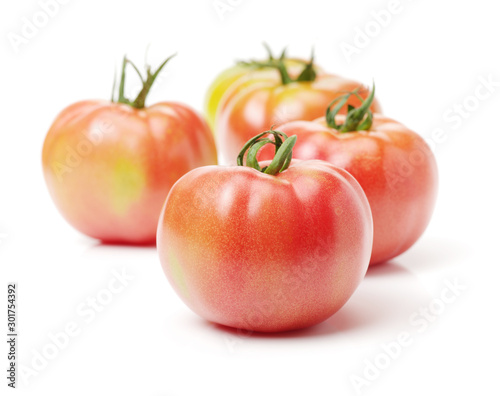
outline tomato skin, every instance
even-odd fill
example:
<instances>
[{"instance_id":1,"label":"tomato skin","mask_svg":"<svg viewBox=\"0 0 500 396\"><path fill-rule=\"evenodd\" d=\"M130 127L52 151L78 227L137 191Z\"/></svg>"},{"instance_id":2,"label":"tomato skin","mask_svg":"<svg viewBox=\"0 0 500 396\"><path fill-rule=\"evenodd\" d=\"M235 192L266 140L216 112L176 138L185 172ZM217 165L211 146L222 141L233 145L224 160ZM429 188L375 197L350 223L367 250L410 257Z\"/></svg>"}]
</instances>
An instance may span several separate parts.
<instances>
[{"instance_id":1,"label":"tomato skin","mask_svg":"<svg viewBox=\"0 0 500 396\"><path fill-rule=\"evenodd\" d=\"M294 157L300 159L318 159L327 161L346 170L355 177L362 187L369 201L373 217L374 227L374 242L370 264L381 263L399 255L411 247L425 230L430 220L436 200L438 184L437 166L433 153L422 138L417 134L396 121L376 113L370 131L340 133L326 125L325 117L312 122L296 121L279 126L279 130L287 134L297 135L297 142L294 148ZM260 159L272 158L266 147L260 154ZM345 116L336 116L337 123L343 123Z\"/></svg>"},{"instance_id":2,"label":"tomato skin","mask_svg":"<svg viewBox=\"0 0 500 396\"><path fill-rule=\"evenodd\" d=\"M277 70L267 68L261 69L256 69L246 65L237 64L222 71L214 80L209 87L205 96L205 112L207 120L214 133L216 133L215 124L216 116L219 106L227 92L239 84L271 78L276 79L279 74ZM297 76L303 69L306 61L301 59L288 58L284 60L284 64L287 68L292 76ZM322 74L322 70L317 66L315 66L316 73Z\"/></svg>"},{"instance_id":3,"label":"tomato skin","mask_svg":"<svg viewBox=\"0 0 500 396\"><path fill-rule=\"evenodd\" d=\"M157 245L164 272L178 294L192 310L209 321L241 329L264 332L277 332L307 327L319 323L334 314L347 301L363 278L368 266L373 236L371 213L364 193L353 177L343 170L322 161L300 161L294 163L285 171L275 176L270 176L248 167L205 167L196 169L183 176L173 187L166 201L159 223Z\"/></svg>"},{"instance_id":4,"label":"tomato skin","mask_svg":"<svg viewBox=\"0 0 500 396\"><path fill-rule=\"evenodd\" d=\"M238 84L228 91L219 106L216 122L216 126L218 138L218 147L220 152L222 164L234 165L240 149L250 138L263 130L269 129L272 125L276 125L295 120L313 120L324 115L326 109L334 99L346 93L360 87L360 83L337 76L322 74L312 82L295 82L283 85L278 78L262 80L247 84ZM352 94L347 103L358 107L362 102ZM375 99L371 108L375 113L381 111L380 106ZM369 90L363 89L359 92L362 98L366 98Z\"/></svg>"},{"instance_id":5,"label":"tomato skin","mask_svg":"<svg viewBox=\"0 0 500 396\"><path fill-rule=\"evenodd\" d=\"M139 110L127 105L95 100L77 102L60 113L49 130L43 147L42 160L45 179L50 193L58 209L70 224L86 235L110 243L154 244L156 236L157 222L165 199L172 185L184 174L196 167L217 163L215 145L209 127L196 112L184 105L176 103L160 103Z\"/></svg>"},{"instance_id":6,"label":"tomato skin","mask_svg":"<svg viewBox=\"0 0 500 396\"><path fill-rule=\"evenodd\" d=\"M218 106L224 94L234 82L249 72L248 68L247 66L239 65L235 65L225 70L218 75L216 77L209 87L205 97L205 112L207 121L214 132L215 118Z\"/></svg>"}]
</instances>

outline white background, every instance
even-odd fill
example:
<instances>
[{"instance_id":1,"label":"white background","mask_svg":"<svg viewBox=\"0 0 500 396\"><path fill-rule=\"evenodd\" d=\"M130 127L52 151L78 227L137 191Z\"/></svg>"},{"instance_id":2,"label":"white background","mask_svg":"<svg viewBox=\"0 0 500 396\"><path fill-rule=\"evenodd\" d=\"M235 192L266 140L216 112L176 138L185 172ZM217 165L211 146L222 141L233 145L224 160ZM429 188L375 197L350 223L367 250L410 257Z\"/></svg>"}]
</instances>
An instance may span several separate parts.
<instances>
[{"instance_id":1,"label":"white background","mask_svg":"<svg viewBox=\"0 0 500 396\"><path fill-rule=\"evenodd\" d=\"M500 82L500 66L498 10L492 0L461 1L401 0L398 13L348 62L341 49L341 42L352 44L357 31L376 19L371 12L387 9L389 1L275 1L263 0L221 1L234 6L220 17L211 0L199 1L69 1L26 43L14 49L7 35L20 34L24 18L31 20L41 9L36 0L1 2L0 81L0 246L2 307L6 305L6 282L19 283L19 362L27 367L52 342L49 337L74 322L80 332L35 374L18 376L19 393L32 395L234 395L357 395L351 375L362 376L368 362L383 362L383 345L396 341L399 333L408 332L413 341L361 390L367 395L497 394L499 343L499 203L500 86L493 87L488 99L471 99L483 78ZM238 59L265 56L260 42L266 41L277 51L288 45L290 55L306 57L315 46L317 63L330 71L370 84L373 78L385 113L430 139L437 127L444 131L434 145L440 172L440 194L432 222L423 237L409 251L385 265L373 269L345 307L326 322L311 329L279 335L242 336L203 321L182 304L163 275L155 249L104 246L74 231L60 216L47 194L41 171L41 148L45 134L58 111L77 100L109 97L114 69L125 53L140 64L149 43L149 62L154 65L173 52L178 52L149 98L149 103L164 100L179 100L201 110L204 92L217 73ZM133 278L89 324L77 312L78 306L107 287L114 271L125 271ZM448 282L458 282L466 287L425 329L409 321L423 307L435 306ZM442 118L465 100L469 110L453 124ZM1 348L2 396L5 390L6 349Z\"/></svg>"}]
</instances>

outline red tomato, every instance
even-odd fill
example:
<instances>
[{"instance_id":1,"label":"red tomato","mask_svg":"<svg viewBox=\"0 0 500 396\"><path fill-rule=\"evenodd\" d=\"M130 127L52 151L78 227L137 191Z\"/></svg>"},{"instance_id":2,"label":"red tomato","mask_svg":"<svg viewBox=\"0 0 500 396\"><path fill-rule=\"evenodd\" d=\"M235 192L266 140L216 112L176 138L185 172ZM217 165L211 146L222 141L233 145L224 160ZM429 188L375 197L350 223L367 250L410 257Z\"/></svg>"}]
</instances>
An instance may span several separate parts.
<instances>
[{"instance_id":1,"label":"red tomato","mask_svg":"<svg viewBox=\"0 0 500 396\"><path fill-rule=\"evenodd\" d=\"M213 166L198 168L183 176L169 192L159 223L157 244L164 272L180 297L193 311L210 321L232 327L254 331L275 332L301 328L317 324L335 313L350 297L364 276L367 269L372 243L372 221L368 203L362 190L354 178L345 171L323 161L306 161L293 163L287 170L295 137L288 138L281 146L273 161L262 172L255 160L256 151L265 143L260 134L243 149L250 148L246 166L221 167Z\"/></svg>"},{"instance_id":2,"label":"red tomato","mask_svg":"<svg viewBox=\"0 0 500 396\"><path fill-rule=\"evenodd\" d=\"M121 243L147 244L155 242L157 224L163 203L171 187L183 174L197 167L217 163L215 144L209 128L200 116L187 106L176 103L159 103L146 108L144 102L147 93L143 90L136 101L131 102L122 97L123 90L120 86L121 97L118 103L94 100L76 103L63 110L56 119L48 132L43 149L43 169L49 191L57 207L69 223L83 233L106 242ZM154 79L148 69L148 79L144 83L148 91Z\"/></svg>"},{"instance_id":3,"label":"red tomato","mask_svg":"<svg viewBox=\"0 0 500 396\"><path fill-rule=\"evenodd\" d=\"M257 80L244 77L231 85L219 104L215 126L221 158L223 164L234 164L234 160L243 144L258 133L272 125L295 120L313 120L323 115L326 107L335 99L352 90L362 88L359 83L334 75L310 73L307 78L298 81L290 76L284 64L280 64L280 77L268 70L264 73L260 74ZM356 106L361 103L359 97L351 96L346 104ZM373 101L371 110L380 111L380 107L377 101ZM366 98L368 90L360 89L359 93L361 98Z\"/></svg>"},{"instance_id":4,"label":"red tomato","mask_svg":"<svg viewBox=\"0 0 500 396\"><path fill-rule=\"evenodd\" d=\"M398 122L375 113L372 125L362 130L341 131L342 127L337 124L348 124L353 120L352 113L358 110L354 109L350 113L350 121L346 121L346 116L331 113L329 117L334 117L338 128L328 126L326 117L311 122L303 121L290 122L280 126L281 132L297 135L298 140L294 150L294 157L300 159L318 159L327 161L348 171L361 185L369 201L373 217L374 227L374 239L371 264L383 262L399 255L412 246L424 231L430 220L436 199L438 180L436 161L430 149L420 136ZM359 121L356 127L367 121L362 110L357 116ZM266 159L271 157L271 153L263 150L259 158Z\"/></svg>"}]
</instances>

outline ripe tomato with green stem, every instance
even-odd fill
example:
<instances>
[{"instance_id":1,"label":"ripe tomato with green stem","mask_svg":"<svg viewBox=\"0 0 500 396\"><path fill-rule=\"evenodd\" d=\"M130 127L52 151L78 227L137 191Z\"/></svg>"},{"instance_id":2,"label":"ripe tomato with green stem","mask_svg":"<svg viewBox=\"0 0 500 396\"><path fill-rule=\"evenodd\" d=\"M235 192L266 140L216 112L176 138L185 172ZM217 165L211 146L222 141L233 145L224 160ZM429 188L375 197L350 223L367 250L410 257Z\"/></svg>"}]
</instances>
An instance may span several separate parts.
<instances>
[{"instance_id":1,"label":"ripe tomato with green stem","mask_svg":"<svg viewBox=\"0 0 500 396\"><path fill-rule=\"evenodd\" d=\"M275 78L277 71L272 68L261 67L251 62L238 62L238 63L222 71L214 80L208 88L205 98L205 112L208 122L214 133L216 133L215 124L216 115L220 104L224 96L230 89L239 84L246 84L259 81L264 79ZM265 42L264 44L268 57L267 62L272 62L281 59L292 75L298 75L302 70L307 61L302 59L294 58L290 58L286 56L286 48L277 59L270 48ZM321 73L321 69L316 65L314 65L316 73ZM254 62L258 64L263 62Z\"/></svg>"},{"instance_id":2,"label":"ripe tomato with green stem","mask_svg":"<svg viewBox=\"0 0 500 396\"><path fill-rule=\"evenodd\" d=\"M348 172L323 161L292 161L292 150L297 138L272 130L258 135L246 143L237 157L237 166L211 166L198 168L186 174L174 185L168 196L159 222L157 246L164 272L181 299L195 312L207 320L227 326L253 331L276 332L308 327L325 320L341 308L353 293L363 278L367 269L372 245L372 220L368 202L359 184ZM275 145L273 161L259 164L256 159L257 152L266 144ZM273 141L265 137L269 132L275 137Z\"/></svg>"},{"instance_id":3,"label":"ripe tomato with green stem","mask_svg":"<svg viewBox=\"0 0 500 396\"><path fill-rule=\"evenodd\" d=\"M369 108L374 98L375 87L369 97L363 101L356 91L345 95L336 100L327 108L326 116L313 121L296 121L283 124L278 128L285 133L297 135L298 140L293 153L296 158L305 160L316 159L327 161L346 170L355 177L362 187L369 201L373 217L374 227L374 238L371 264L381 263L399 255L411 247L423 233L431 218L437 196L438 176L436 161L432 152L424 140L416 133L398 122L379 114L373 114ZM363 102L358 108L350 106L347 115L337 114L353 95ZM259 159L266 159L272 156L271 152L264 150L260 154Z\"/></svg>"},{"instance_id":4,"label":"ripe tomato with green stem","mask_svg":"<svg viewBox=\"0 0 500 396\"><path fill-rule=\"evenodd\" d=\"M280 59L267 62L255 62L249 63L255 66L277 69L279 73L272 78L266 78L259 81L249 81L245 83L236 84L227 92L219 106L215 127L217 131L218 146L223 164L233 164L241 146L249 139L270 125L279 124L295 120L313 120L324 114L324 109L335 99L354 89L358 89L359 96L350 96L340 112L347 112L347 106L356 106L361 104L361 99L368 97L369 90L364 88L357 82L337 76L326 74L317 75L314 68L313 56L305 66L296 79L291 76L286 65ZM381 111L377 100L372 100L371 109L376 112Z\"/></svg>"},{"instance_id":5,"label":"ripe tomato with green stem","mask_svg":"<svg viewBox=\"0 0 500 396\"><path fill-rule=\"evenodd\" d=\"M163 203L172 185L184 174L197 167L217 163L215 144L208 125L194 110L183 104L172 102L162 102L146 107L145 102L152 85L169 58L153 73L148 65L145 78L130 60L124 57L117 100L87 100L70 105L59 114L49 130L44 143L42 156L43 170L48 189L58 209L70 224L86 235L110 243L151 244L155 242L157 224ZM130 65L139 74L143 87L135 99L131 101L125 97L125 70Z\"/></svg>"}]
</instances>

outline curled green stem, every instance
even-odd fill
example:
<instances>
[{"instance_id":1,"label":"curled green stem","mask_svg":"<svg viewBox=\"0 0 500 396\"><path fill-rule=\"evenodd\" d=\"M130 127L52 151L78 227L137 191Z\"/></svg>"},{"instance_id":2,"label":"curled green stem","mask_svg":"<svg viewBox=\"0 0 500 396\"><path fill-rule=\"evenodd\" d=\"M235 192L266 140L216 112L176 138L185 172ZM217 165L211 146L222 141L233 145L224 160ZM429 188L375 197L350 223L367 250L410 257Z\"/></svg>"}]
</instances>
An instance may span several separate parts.
<instances>
[{"instance_id":1,"label":"curled green stem","mask_svg":"<svg viewBox=\"0 0 500 396\"><path fill-rule=\"evenodd\" d=\"M337 130L342 133L364 130L368 130L371 128L373 121L373 114L370 108L373 102L375 93L375 83L368 97L364 99L358 94L359 88L353 91L339 97L332 101L328 107L326 113L326 121L328 126ZM348 104L348 109L345 121L343 124L337 124L335 117L347 102L352 95L356 96L362 103L358 108Z\"/></svg>"},{"instance_id":2,"label":"curled green stem","mask_svg":"<svg viewBox=\"0 0 500 396\"><path fill-rule=\"evenodd\" d=\"M289 137L280 131L276 131L272 129L261 133L251 139L244 145L237 158L237 165L251 167L261 172L271 175L275 175L284 171L289 167L292 157L292 151L297 139L296 135ZM273 144L275 147L275 155L272 161L267 167L261 168L257 160L257 155L260 149L268 144ZM266 137L266 136L270 134L274 135L274 141ZM244 165L244 159L246 153L246 162Z\"/></svg>"}]
</instances>

